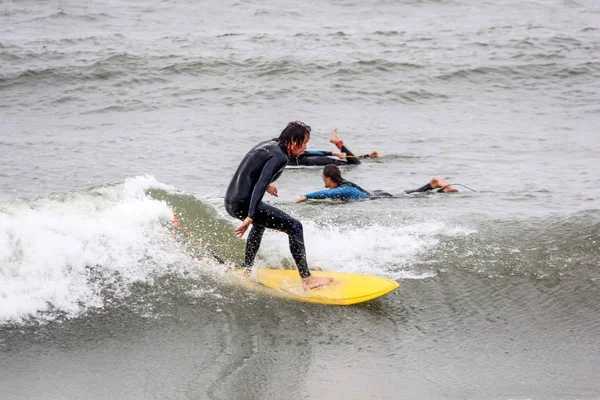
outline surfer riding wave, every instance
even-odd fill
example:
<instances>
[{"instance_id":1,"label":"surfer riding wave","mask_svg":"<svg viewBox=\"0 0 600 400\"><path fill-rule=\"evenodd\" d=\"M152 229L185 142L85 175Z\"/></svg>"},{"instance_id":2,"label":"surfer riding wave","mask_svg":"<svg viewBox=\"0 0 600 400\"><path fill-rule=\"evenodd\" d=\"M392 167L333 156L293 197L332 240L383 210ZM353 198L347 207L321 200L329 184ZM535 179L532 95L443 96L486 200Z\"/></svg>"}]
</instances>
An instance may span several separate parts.
<instances>
[{"instance_id":1,"label":"surfer riding wave","mask_svg":"<svg viewBox=\"0 0 600 400\"><path fill-rule=\"evenodd\" d=\"M232 178L228 187L225 197L225 208L231 216L244 221L235 231L241 238L251 224L252 226L246 244L245 260L243 268L249 271L252 267L261 243L263 234L266 228L273 229L284 232L289 235L289 247L295 261L305 289L310 289L326 285L332 282L332 277L312 276L307 265L302 223L277 208L262 202L262 198L266 192L274 196L278 195L276 187L272 184L282 173L290 156L296 157L305 151L307 143L310 137L310 127L299 121L289 122L278 138L261 142L248 152L242 160Z\"/></svg>"}]
</instances>

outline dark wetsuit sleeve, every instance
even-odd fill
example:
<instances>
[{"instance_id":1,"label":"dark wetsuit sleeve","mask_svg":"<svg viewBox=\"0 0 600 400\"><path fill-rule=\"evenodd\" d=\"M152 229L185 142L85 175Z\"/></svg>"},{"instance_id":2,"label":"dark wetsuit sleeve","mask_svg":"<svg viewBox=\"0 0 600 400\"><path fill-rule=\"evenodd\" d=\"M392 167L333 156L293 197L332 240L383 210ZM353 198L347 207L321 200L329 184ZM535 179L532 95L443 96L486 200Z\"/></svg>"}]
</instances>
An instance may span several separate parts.
<instances>
[{"instance_id":1,"label":"dark wetsuit sleeve","mask_svg":"<svg viewBox=\"0 0 600 400\"><path fill-rule=\"evenodd\" d=\"M250 201L248 212L248 217L254 218L258 204L260 203L269 185L281 175L282 169L286 166L287 159L283 159L274 157L271 157L266 163L263 168L259 179L254 187Z\"/></svg>"}]
</instances>

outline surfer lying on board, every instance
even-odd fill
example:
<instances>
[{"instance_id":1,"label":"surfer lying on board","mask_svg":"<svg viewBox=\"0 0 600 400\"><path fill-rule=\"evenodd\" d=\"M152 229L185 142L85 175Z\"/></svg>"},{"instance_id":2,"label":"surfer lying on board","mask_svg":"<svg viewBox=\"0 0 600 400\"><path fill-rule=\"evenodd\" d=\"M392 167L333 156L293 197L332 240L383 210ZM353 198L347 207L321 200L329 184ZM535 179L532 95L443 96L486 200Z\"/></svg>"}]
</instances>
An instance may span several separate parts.
<instances>
[{"instance_id":1,"label":"surfer lying on board","mask_svg":"<svg viewBox=\"0 0 600 400\"><path fill-rule=\"evenodd\" d=\"M231 216L244 221L234 232L241 237L252 223L246 246L245 261L243 267L249 272L252 267L262 239L265 228L273 229L287 233L289 237L289 247L298 269L305 289L310 289L326 285L332 282L332 278L311 276L307 263L303 234L303 227L301 223L284 212L261 201L266 191L272 196L278 196L277 189L272 184L282 173L288 161L289 156L296 157L303 152L310 137L310 127L299 121L289 123L277 138L261 142L249 151L242 160L231 180L225 196L225 208Z\"/></svg>"},{"instance_id":2,"label":"surfer lying on board","mask_svg":"<svg viewBox=\"0 0 600 400\"><path fill-rule=\"evenodd\" d=\"M339 152L318 151L312 150L306 150L297 157L290 157L288 163L291 166L318 166L331 164L340 165L353 165L360 164L360 160L366 158L376 158L382 156L376 150L364 155L356 156L344 145L344 143L337 134L337 128L333 128L330 140L339 150Z\"/></svg>"},{"instance_id":3,"label":"surfer lying on board","mask_svg":"<svg viewBox=\"0 0 600 400\"><path fill-rule=\"evenodd\" d=\"M327 189L309 193L298 198L295 202L298 203L309 199L313 200L318 199L334 199L347 201L349 200L370 199L395 197L396 196L382 190L368 191L353 183L342 178L340 169L335 165L331 164L324 167L322 177L324 184ZM438 193L453 193L459 191L446 181L433 177L428 184L418 189L405 191L406 194L421 192L426 192L438 189Z\"/></svg>"}]
</instances>

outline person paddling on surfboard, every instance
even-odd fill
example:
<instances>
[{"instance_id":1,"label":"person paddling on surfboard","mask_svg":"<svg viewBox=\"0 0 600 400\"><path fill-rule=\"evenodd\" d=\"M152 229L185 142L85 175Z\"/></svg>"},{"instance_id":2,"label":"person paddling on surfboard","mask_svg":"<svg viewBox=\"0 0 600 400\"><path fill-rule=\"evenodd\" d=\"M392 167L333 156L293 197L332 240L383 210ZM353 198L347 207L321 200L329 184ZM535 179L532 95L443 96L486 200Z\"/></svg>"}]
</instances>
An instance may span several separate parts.
<instances>
[{"instance_id":1,"label":"person paddling on surfboard","mask_svg":"<svg viewBox=\"0 0 600 400\"><path fill-rule=\"evenodd\" d=\"M298 198L295 203L303 202L307 200L324 199L351 200L383 198L388 197L394 197L396 196L382 190L368 191L353 183L342 178L340 169L335 165L331 164L324 167L322 177L324 184L327 189L309 193ZM411 193L431 191L439 188L441 193L448 193L459 192L454 187L445 181L438 179L434 177L428 184L418 189L405 191L407 194Z\"/></svg>"},{"instance_id":2,"label":"person paddling on surfboard","mask_svg":"<svg viewBox=\"0 0 600 400\"><path fill-rule=\"evenodd\" d=\"M312 276L307 265L302 224L284 212L261 201L266 191L271 195L278 196L276 187L272 184L282 173L290 156L296 157L303 152L310 137L311 127L299 121L294 121L289 123L277 138L261 142L249 151L242 160L231 180L225 195L225 208L230 216L244 221L234 232L241 237L252 223L246 246L245 261L243 267L249 272L252 267L262 239L265 228L278 230L288 234L290 250L295 261L305 289L311 289L332 283L332 278Z\"/></svg>"},{"instance_id":3,"label":"person paddling on surfboard","mask_svg":"<svg viewBox=\"0 0 600 400\"><path fill-rule=\"evenodd\" d=\"M339 165L356 165L361 163L360 160L367 158L377 158L383 156L375 150L365 155L356 156L345 146L343 141L339 137L337 133L337 128L333 128L330 140L339 150L339 152L332 152L316 150L306 150L297 157L292 156L289 158L288 165L293 166L316 166L332 164Z\"/></svg>"}]
</instances>

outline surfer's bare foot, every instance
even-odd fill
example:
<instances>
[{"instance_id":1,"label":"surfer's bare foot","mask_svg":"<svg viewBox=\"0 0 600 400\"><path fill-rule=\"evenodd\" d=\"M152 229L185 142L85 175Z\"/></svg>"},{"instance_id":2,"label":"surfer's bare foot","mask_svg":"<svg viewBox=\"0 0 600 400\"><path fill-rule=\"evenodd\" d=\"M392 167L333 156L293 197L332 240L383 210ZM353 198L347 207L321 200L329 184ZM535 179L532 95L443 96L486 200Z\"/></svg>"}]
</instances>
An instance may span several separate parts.
<instances>
[{"instance_id":1,"label":"surfer's bare foot","mask_svg":"<svg viewBox=\"0 0 600 400\"><path fill-rule=\"evenodd\" d=\"M382 154L376 151L373 151L369 153L369 158L375 158L382 157Z\"/></svg>"},{"instance_id":2,"label":"surfer's bare foot","mask_svg":"<svg viewBox=\"0 0 600 400\"><path fill-rule=\"evenodd\" d=\"M332 283L333 282L333 278L329 277L322 277L310 276L306 278L301 279L303 280L303 284L304 290L308 290L320 287L325 286Z\"/></svg>"},{"instance_id":3,"label":"surfer's bare foot","mask_svg":"<svg viewBox=\"0 0 600 400\"><path fill-rule=\"evenodd\" d=\"M334 144L334 145L338 145L337 144L340 140L337 134L337 128L334 128L332 131L330 139L330 142Z\"/></svg>"},{"instance_id":4,"label":"surfer's bare foot","mask_svg":"<svg viewBox=\"0 0 600 400\"><path fill-rule=\"evenodd\" d=\"M251 276L251 274L252 270L247 268L241 268L240 275L241 277L245 279L249 279Z\"/></svg>"}]
</instances>

